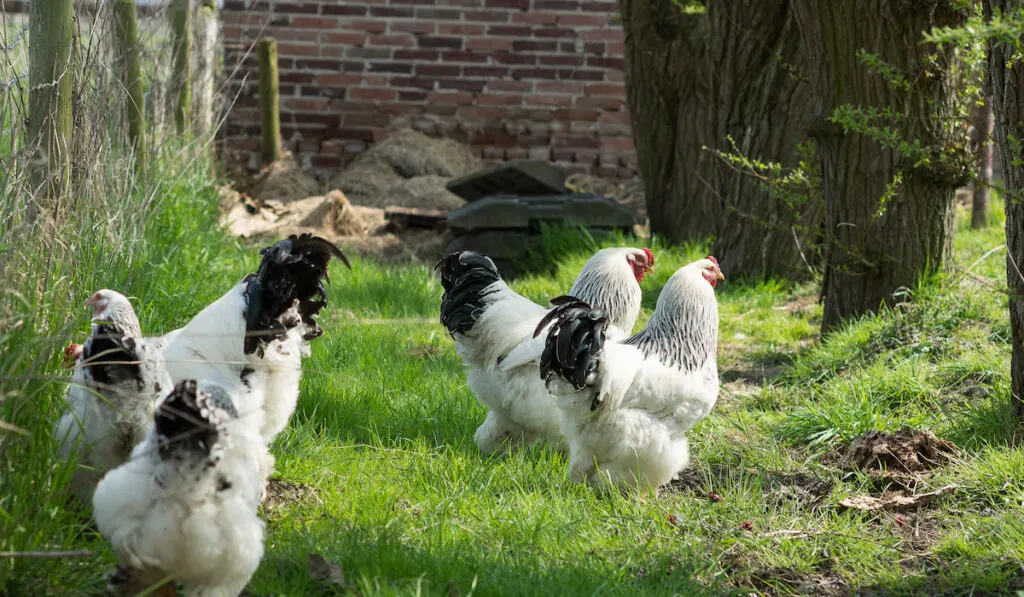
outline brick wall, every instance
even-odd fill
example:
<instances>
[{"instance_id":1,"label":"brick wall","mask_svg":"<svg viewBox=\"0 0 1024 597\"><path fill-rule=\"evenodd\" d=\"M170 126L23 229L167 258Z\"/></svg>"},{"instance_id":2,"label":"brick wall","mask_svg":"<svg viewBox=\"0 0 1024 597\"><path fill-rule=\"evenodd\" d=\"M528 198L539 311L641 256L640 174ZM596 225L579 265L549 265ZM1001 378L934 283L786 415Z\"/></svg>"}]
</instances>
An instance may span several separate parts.
<instances>
[{"instance_id":1,"label":"brick wall","mask_svg":"<svg viewBox=\"0 0 1024 597\"><path fill-rule=\"evenodd\" d=\"M303 163L327 177L394 127L411 126L430 135L451 137L468 143L487 160L529 158L554 160L571 172L584 171L611 177L632 177L636 166L623 82L623 35L613 0L225 0L222 14L227 74L235 72L226 92L229 102L238 96L225 124L225 147L252 168L258 167L258 70L254 44L263 34L278 39L282 135L286 145Z\"/></svg>"}]
</instances>

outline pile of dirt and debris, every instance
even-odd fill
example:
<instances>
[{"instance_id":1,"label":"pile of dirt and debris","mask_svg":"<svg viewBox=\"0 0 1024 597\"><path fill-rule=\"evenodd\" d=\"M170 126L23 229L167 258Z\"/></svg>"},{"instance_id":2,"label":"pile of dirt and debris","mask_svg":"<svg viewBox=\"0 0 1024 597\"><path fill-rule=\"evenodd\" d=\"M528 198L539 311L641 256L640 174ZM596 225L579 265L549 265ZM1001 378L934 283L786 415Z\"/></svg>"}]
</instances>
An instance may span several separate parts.
<instances>
[{"instance_id":1,"label":"pile of dirt and debris","mask_svg":"<svg viewBox=\"0 0 1024 597\"><path fill-rule=\"evenodd\" d=\"M342 190L353 204L381 208L395 206L450 210L462 206L465 202L445 188L447 181L476 171L483 167L483 162L468 147L453 140L432 138L411 129L405 129L396 132L358 156L347 168L329 182L328 188Z\"/></svg>"},{"instance_id":2,"label":"pile of dirt and debris","mask_svg":"<svg viewBox=\"0 0 1024 597\"><path fill-rule=\"evenodd\" d=\"M881 431L872 431L856 439L850 444L842 458L843 468L873 472L888 472L900 474L915 474L928 472L945 464L955 455L957 448L951 441L938 439L931 431L917 432L905 429L893 434Z\"/></svg>"},{"instance_id":3,"label":"pile of dirt and debris","mask_svg":"<svg viewBox=\"0 0 1024 597\"><path fill-rule=\"evenodd\" d=\"M368 149L326 185L327 193L313 176L303 170L290 153L264 168L255 179L240 192L228 187L221 189L222 223L232 234L246 238L265 236L272 237L305 232L322 235L346 250L388 258L436 259L442 255L451 238L451 233L444 231L445 213L466 204L463 199L447 190L447 181L480 171L485 165L470 148L453 140L433 138L410 129L403 129ZM635 209L643 211L643 190L638 181L607 181L597 177L577 175L571 179L583 190L605 194Z\"/></svg>"},{"instance_id":4,"label":"pile of dirt and debris","mask_svg":"<svg viewBox=\"0 0 1024 597\"><path fill-rule=\"evenodd\" d=\"M626 181L603 178L585 173L576 173L569 176L566 180L566 186L572 190L600 194L610 198L621 204L634 210L642 215L646 215L646 207L644 187L641 180L638 176Z\"/></svg>"},{"instance_id":5,"label":"pile of dirt and debris","mask_svg":"<svg viewBox=\"0 0 1024 597\"><path fill-rule=\"evenodd\" d=\"M321 194L321 186L314 177L303 170L299 165L290 152L285 152L280 159L266 166L257 176L249 192L253 196L263 200L271 200L285 203Z\"/></svg>"},{"instance_id":6,"label":"pile of dirt and debris","mask_svg":"<svg viewBox=\"0 0 1024 597\"><path fill-rule=\"evenodd\" d=\"M224 186L221 191L222 224L230 233L244 238L271 237L308 232L327 238L345 250L392 259L404 259L409 257L432 259L439 257L447 243L447 237L433 230L413 229L402 231L390 226L383 209L371 207L352 205L341 191L333 190L324 195L316 195L288 202L251 197Z\"/></svg>"}]
</instances>

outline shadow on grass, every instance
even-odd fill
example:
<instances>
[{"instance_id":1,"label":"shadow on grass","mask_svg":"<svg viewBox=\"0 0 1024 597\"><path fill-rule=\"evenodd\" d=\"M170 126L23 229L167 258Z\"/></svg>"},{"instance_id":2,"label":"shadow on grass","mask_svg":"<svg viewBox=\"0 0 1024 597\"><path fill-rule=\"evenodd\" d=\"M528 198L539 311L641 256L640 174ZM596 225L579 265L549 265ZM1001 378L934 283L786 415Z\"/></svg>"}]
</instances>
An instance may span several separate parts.
<instances>
[{"instance_id":1,"label":"shadow on grass","mask_svg":"<svg viewBox=\"0 0 1024 597\"><path fill-rule=\"evenodd\" d=\"M285 594L308 595L352 593L450 595L596 595L732 595L741 593L724 586L707 584L694 577L714 564L707 554L666 555L658 554L647 559L622 565L611 561L615 556L596 550L583 554L543 554L519 545L503 546L492 537L473 540L450 537L423 548L406 538L419 533L408 527L404 533L392 527L345 527L342 521L324 518L300 528L284 530L284 537L269 549L249 591L253 597ZM344 581L332 584L314 578L306 562L311 554L317 554L340 566Z\"/></svg>"}]
</instances>

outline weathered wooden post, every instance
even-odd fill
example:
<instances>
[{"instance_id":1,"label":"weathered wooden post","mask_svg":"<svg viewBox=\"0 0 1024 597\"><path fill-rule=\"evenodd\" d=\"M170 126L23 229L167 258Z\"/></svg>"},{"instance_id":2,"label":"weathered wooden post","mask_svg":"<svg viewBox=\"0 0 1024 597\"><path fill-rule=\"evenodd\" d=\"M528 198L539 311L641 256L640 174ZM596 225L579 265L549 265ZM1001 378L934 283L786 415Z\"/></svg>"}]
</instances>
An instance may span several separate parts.
<instances>
[{"instance_id":1,"label":"weathered wooden post","mask_svg":"<svg viewBox=\"0 0 1024 597\"><path fill-rule=\"evenodd\" d=\"M258 51L259 57L259 92L261 115L261 153L264 166L280 159L282 145L280 127L278 72L276 39L266 38L260 42Z\"/></svg>"},{"instance_id":2,"label":"weathered wooden post","mask_svg":"<svg viewBox=\"0 0 1024 597\"><path fill-rule=\"evenodd\" d=\"M217 50L218 24L215 0L202 0L195 15L193 44L195 68L194 78L196 87L193 99L193 132L197 138L205 138L211 133L214 124L215 92L215 85L217 77Z\"/></svg>"},{"instance_id":3,"label":"weathered wooden post","mask_svg":"<svg viewBox=\"0 0 1024 597\"><path fill-rule=\"evenodd\" d=\"M52 207L66 191L71 179L70 151L72 134L72 114L71 105L73 70L71 63L73 20L74 13L72 0L30 1L29 72L29 141L39 153L29 168L29 180L36 197L30 206L29 217L35 218L41 209Z\"/></svg>"},{"instance_id":4,"label":"weathered wooden post","mask_svg":"<svg viewBox=\"0 0 1024 597\"><path fill-rule=\"evenodd\" d=\"M184 134L187 129L191 100L191 69L190 60L192 0L171 0L168 8L173 32L173 61L172 98L175 108L175 117L176 129L179 134Z\"/></svg>"},{"instance_id":5,"label":"weathered wooden post","mask_svg":"<svg viewBox=\"0 0 1024 597\"><path fill-rule=\"evenodd\" d=\"M126 113L129 126L129 135L135 155L136 165L140 174L144 174L146 168L145 111L140 62L140 50L138 40L138 27L135 0L112 0L111 7L114 23L114 44L118 66L118 77L127 94Z\"/></svg>"}]
</instances>

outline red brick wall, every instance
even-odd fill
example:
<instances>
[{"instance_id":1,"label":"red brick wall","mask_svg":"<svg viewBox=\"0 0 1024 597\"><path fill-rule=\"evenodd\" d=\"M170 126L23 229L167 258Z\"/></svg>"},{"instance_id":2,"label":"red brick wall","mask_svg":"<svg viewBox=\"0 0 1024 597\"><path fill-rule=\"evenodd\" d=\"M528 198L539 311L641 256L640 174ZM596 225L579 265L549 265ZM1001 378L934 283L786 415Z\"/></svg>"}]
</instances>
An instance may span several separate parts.
<instances>
[{"instance_id":1,"label":"red brick wall","mask_svg":"<svg viewBox=\"0 0 1024 597\"><path fill-rule=\"evenodd\" d=\"M613 0L226 0L222 13L227 73L233 78L226 92L229 103L238 95L226 122L225 143L251 167L258 166L258 70L254 44L263 34L278 39L282 135L286 145L304 163L327 177L372 143L386 137L389 127L410 126L431 135L451 137L471 144L486 159L540 158L554 160L571 172L585 171L608 176L631 177L636 167L623 83L623 35Z\"/></svg>"}]
</instances>

